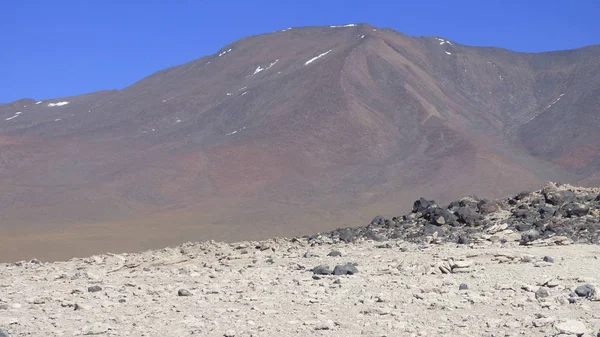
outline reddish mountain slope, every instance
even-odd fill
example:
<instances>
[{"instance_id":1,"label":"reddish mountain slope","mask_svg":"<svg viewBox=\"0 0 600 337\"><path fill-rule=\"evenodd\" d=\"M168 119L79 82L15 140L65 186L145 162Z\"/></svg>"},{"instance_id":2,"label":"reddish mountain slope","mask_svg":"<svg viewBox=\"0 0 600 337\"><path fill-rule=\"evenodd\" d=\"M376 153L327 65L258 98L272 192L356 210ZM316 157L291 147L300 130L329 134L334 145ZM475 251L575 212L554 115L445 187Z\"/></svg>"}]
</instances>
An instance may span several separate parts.
<instances>
[{"instance_id":1,"label":"reddish mountain slope","mask_svg":"<svg viewBox=\"0 0 600 337\"><path fill-rule=\"evenodd\" d=\"M496 197L536 187L548 180L577 183L594 183L600 170L600 46L570 51L524 54L501 49L470 47L438 37L412 37L387 29L358 25L345 27L311 27L290 29L240 40L211 55L183 65L158 72L122 90L101 92L38 102L26 99L0 106L0 225L7 235L0 245L0 257L29 256L52 259L113 249L122 251L158 247L184 240L257 238L278 235L293 235L345 225L360 225L377 213L397 213L421 195L444 201L467 194ZM16 251L14 242L26 248Z\"/></svg>"}]
</instances>

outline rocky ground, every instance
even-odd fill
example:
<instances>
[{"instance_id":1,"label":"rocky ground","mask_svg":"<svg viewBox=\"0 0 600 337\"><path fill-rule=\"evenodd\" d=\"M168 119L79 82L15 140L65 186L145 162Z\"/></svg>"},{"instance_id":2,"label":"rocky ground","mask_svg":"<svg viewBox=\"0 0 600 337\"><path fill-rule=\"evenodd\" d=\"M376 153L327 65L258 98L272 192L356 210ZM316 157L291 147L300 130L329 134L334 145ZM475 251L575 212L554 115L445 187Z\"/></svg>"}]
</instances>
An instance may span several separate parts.
<instances>
[{"instance_id":1,"label":"rocky ground","mask_svg":"<svg viewBox=\"0 0 600 337\"><path fill-rule=\"evenodd\" d=\"M439 207L427 200L416 201L413 214L389 219L378 216L371 225L357 229L345 229L304 238L278 239L256 242L221 243L217 242L187 243L178 247L132 254L108 254L46 264L35 260L0 265L0 336L70 336L89 335L112 336L313 336L600 336L600 245L589 244L598 240L598 190L549 185L546 189L495 202L467 198L447 207Z\"/></svg>"}]
</instances>

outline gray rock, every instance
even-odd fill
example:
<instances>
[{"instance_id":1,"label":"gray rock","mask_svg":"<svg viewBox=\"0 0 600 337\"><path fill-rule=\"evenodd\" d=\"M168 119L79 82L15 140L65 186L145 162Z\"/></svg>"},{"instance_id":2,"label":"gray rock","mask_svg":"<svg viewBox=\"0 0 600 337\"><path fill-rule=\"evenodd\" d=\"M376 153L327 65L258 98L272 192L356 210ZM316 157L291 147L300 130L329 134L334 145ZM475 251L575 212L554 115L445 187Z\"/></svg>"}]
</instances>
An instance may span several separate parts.
<instances>
[{"instance_id":1,"label":"gray rock","mask_svg":"<svg viewBox=\"0 0 600 337\"><path fill-rule=\"evenodd\" d=\"M318 257L319 256L309 251L308 251L304 253L303 257L306 258Z\"/></svg>"},{"instance_id":2,"label":"gray rock","mask_svg":"<svg viewBox=\"0 0 600 337\"><path fill-rule=\"evenodd\" d=\"M547 203L557 206L568 203L574 200L575 196L573 192L566 190L562 191L558 191L553 189L544 190L544 196Z\"/></svg>"},{"instance_id":3,"label":"gray rock","mask_svg":"<svg viewBox=\"0 0 600 337\"><path fill-rule=\"evenodd\" d=\"M488 200L481 200L478 204L478 209L481 214L489 214L493 213L497 211L499 207L497 202L493 202Z\"/></svg>"},{"instance_id":4,"label":"gray rock","mask_svg":"<svg viewBox=\"0 0 600 337\"><path fill-rule=\"evenodd\" d=\"M550 256L544 256L543 259L544 262L553 263L555 262L554 258Z\"/></svg>"},{"instance_id":5,"label":"gray rock","mask_svg":"<svg viewBox=\"0 0 600 337\"><path fill-rule=\"evenodd\" d=\"M96 285L88 287L88 292L92 293L101 291L102 289L99 285Z\"/></svg>"},{"instance_id":6,"label":"gray rock","mask_svg":"<svg viewBox=\"0 0 600 337\"><path fill-rule=\"evenodd\" d=\"M461 234L463 235L459 235L457 243L466 245L470 244L470 239L467 235Z\"/></svg>"},{"instance_id":7,"label":"gray rock","mask_svg":"<svg viewBox=\"0 0 600 337\"><path fill-rule=\"evenodd\" d=\"M592 293L593 295L594 290L594 286L590 284L586 284L577 287L574 292L580 297L587 297L591 296Z\"/></svg>"},{"instance_id":8,"label":"gray rock","mask_svg":"<svg viewBox=\"0 0 600 337\"><path fill-rule=\"evenodd\" d=\"M419 198L421 199L417 200L413 203L413 207L412 211L413 213L422 212L429 208L434 206L435 205L435 201L431 200L427 200L423 198Z\"/></svg>"},{"instance_id":9,"label":"gray rock","mask_svg":"<svg viewBox=\"0 0 600 337\"><path fill-rule=\"evenodd\" d=\"M235 337L236 335L234 330L229 330L222 336L227 337Z\"/></svg>"},{"instance_id":10,"label":"gray rock","mask_svg":"<svg viewBox=\"0 0 600 337\"><path fill-rule=\"evenodd\" d=\"M0 337L10 337L9 333L6 330L0 329Z\"/></svg>"},{"instance_id":11,"label":"gray rock","mask_svg":"<svg viewBox=\"0 0 600 337\"><path fill-rule=\"evenodd\" d=\"M337 265L334 269L333 274L336 275L352 275L356 273L358 273L358 269L352 263L348 263L344 265Z\"/></svg>"},{"instance_id":12,"label":"gray rock","mask_svg":"<svg viewBox=\"0 0 600 337\"><path fill-rule=\"evenodd\" d=\"M534 229L531 229L522 234L521 243L522 244L526 244L530 242L534 241L540 238L541 236L540 232Z\"/></svg>"},{"instance_id":13,"label":"gray rock","mask_svg":"<svg viewBox=\"0 0 600 337\"><path fill-rule=\"evenodd\" d=\"M555 324L555 328L561 333L565 333L565 334L581 336L587 332L587 328L586 327L582 322L574 320L568 320L557 324Z\"/></svg>"},{"instance_id":14,"label":"gray rock","mask_svg":"<svg viewBox=\"0 0 600 337\"><path fill-rule=\"evenodd\" d=\"M329 268L331 267L324 265L320 265L315 267L312 269L313 274L318 275L330 275L334 272Z\"/></svg>"},{"instance_id":15,"label":"gray rock","mask_svg":"<svg viewBox=\"0 0 600 337\"><path fill-rule=\"evenodd\" d=\"M30 263L35 264L39 264L37 265L41 264L41 260L40 262L39 260L35 258L31 260L30 259Z\"/></svg>"},{"instance_id":16,"label":"gray rock","mask_svg":"<svg viewBox=\"0 0 600 337\"><path fill-rule=\"evenodd\" d=\"M192 296L192 294L189 290L185 289L179 289L178 292L178 296Z\"/></svg>"},{"instance_id":17,"label":"gray rock","mask_svg":"<svg viewBox=\"0 0 600 337\"><path fill-rule=\"evenodd\" d=\"M466 283L462 283L461 285L460 283L459 290L468 290L469 288L467 284Z\"/></svg>"},{"instance_id":18,"label":"gray rock","mask_svg":"<svg viewBox=\"0 0 600 337\"><path fill-rule=\"evenodd\" d=\"M550 296L550 294L548 288L544 287L540 287L535 293L535 298L538 299L546 298Z\"/></svg>"},{"instance_id":19,"label":"gray rock","mask_svg":"<svg viewBox=\"0 0 600 337\"><path fill-rule=\"evenodd\" d=\"M587 215L589 212L589 207L585 205L578 203L569 203L562 207L560 210L561 215L568 217L581 217Z\"/></svg>"},{"instance_id":20,"label":"gray rock","mask_svg":"<svg viewBox=\"0 0 600 337\"><path fill-rule=\"evenodd\" d=\"M343 254L339 251L335 250L328 253L328 256L333 257L341 257L342 255Z\"/></svg>"}]
</instances>

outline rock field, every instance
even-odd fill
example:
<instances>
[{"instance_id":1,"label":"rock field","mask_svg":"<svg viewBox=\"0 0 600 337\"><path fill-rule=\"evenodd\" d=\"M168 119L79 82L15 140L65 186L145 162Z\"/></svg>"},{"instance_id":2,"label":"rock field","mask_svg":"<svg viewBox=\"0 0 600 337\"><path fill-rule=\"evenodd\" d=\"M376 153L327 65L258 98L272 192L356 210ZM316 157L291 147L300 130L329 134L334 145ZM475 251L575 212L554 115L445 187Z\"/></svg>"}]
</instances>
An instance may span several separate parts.
<instances>
[{"instance_id":1,"label":"rock field","mask_svg":"<svg viewBox=\"0 0 600 337\"><path fill-rule=\"evenodd\" d=\"M598 234L600 196L598 189L585 189L549 184L544 189L493 202L469 197L444 208L424 199L417 201L412 214L393 218L377 217L369 226L289 239L276 238L259 242L222 243L218 242L186 243L177 247L131 254L107 254L45 264L36 260L0 264L0 336L229 336L600 336L600 248Z\"/></svg>"}]
</instances>

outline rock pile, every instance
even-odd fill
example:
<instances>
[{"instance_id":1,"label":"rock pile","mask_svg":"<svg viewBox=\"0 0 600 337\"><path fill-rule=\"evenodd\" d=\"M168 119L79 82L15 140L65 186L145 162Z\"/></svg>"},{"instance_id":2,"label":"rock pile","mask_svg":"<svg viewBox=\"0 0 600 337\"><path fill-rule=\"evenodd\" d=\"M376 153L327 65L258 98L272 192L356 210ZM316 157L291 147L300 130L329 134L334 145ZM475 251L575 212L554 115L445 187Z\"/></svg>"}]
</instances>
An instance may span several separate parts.
<instances>
[{"instance_id":1,"label":"rock pile","mask_svg":"<svg viewBox=\"0 0 600 337\"><path fill-rule=\"evenodd\" d=\"M364 240L386 241L392 239L400 239L420 243L434 243L449 242L461 244L480 243L500 243L515 242L525 245L540 245L563 244L574 242L596 244L600 242L600 188L583 188L549 183L543 190L519 193L515 196L493 201L476 197L468 197L452 202L446 206L438 205L435 201L422 198L414 202L412 212L406 215L393 217L376 216L368 226L353 228L343 228L306 237L314 243L343 242L349 243Z\"/></svg>"}]
</instances>

